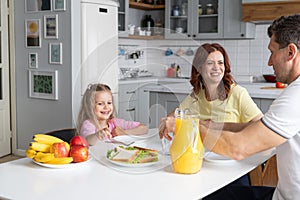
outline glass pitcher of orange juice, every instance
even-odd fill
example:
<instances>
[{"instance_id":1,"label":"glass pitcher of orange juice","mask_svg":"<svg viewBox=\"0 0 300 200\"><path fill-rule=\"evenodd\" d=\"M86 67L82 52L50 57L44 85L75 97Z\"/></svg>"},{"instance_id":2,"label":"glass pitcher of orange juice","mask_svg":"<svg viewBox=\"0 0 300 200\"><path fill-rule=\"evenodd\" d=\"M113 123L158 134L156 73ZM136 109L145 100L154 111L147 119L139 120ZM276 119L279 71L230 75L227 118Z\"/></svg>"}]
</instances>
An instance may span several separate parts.
<instances>
[{"instance_id":1,"label":"glass pitcher of orange juice","mask_svg":"<svg viewBox=\"0 0 300 200\"><path fill-rule=\"evenodd\" d=\"M174 136L170 150L170 155L172 162L172 167L174 172L179 173L187 174L191 174L199 172L202 166L203 159L204 153L204 147L201 140L199 132L199 115L192 112L188 109L175 109L175 117L176 123Z\"/></svg>"}]
</instances>

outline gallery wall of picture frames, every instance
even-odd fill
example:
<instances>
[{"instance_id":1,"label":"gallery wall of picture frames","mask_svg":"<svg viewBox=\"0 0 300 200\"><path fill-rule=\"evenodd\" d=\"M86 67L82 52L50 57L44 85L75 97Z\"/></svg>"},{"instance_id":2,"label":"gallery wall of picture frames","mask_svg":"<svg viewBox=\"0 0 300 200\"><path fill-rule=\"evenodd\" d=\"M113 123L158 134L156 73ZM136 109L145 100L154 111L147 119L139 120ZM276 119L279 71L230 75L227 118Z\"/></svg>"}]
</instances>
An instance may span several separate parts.
<instances>
[{"instance_id":1,"label":"gallery wall of picture frames","mask_svg":"<svg viewBox=\"0 0 300 200\"><path fill-rule=\"evenodd\" d=\"M25 49L32 49L28 54L29 88L29 97L34 98L58 100L58 92L57 83L58 71L53 69L46 69L42 65L40 70L38 59L48 60L49 65L63 65L62 48L63 44L59 40L59 12L66 11L66 0L24 0L25 4L25 12L26 16L25 21ZM39 57L38 52L41 51L48 51L48 58ZM44 13L41 18L36 18L35 12ZM46 78L48 82L45 84Z\"/></svg>"}]
</instances>

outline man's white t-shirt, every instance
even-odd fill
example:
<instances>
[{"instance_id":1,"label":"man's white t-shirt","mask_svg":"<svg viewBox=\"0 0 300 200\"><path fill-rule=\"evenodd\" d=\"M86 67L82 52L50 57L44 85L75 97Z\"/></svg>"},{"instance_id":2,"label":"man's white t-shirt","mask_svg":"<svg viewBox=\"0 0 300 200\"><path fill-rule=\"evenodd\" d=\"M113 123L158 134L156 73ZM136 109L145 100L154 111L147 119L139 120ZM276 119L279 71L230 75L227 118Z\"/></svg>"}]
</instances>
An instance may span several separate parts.
<instances>
[{"instance_id":1,"label":"man's white t-shirt","mask_svg":"<svg viewBox=\"0 0 300 200\"><path fill-rule=\"evenodd\" d=\"M283 137L289 140L276 148L277 160L278 180L278 184L276 188L275 192L273 196L273 200L294 200L300 198L300 113L300 76L295 81L290 84L272 104L269 109L262 119L262 122L269 128L275 132Z\"/></svg>"}]
</instances>

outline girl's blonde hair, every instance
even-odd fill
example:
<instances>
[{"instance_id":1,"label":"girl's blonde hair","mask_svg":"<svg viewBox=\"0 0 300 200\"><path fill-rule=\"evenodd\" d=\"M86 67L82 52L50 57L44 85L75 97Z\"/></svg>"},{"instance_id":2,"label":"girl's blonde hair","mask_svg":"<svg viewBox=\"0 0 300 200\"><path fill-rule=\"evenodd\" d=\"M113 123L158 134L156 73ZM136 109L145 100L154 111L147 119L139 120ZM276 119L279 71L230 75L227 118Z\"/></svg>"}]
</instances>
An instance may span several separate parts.
<instances>
[{"instance_id":1,"label":"girl's blonde hair","mask_svg":"<svg viewBox=\"0 0 300 200\"><path fill-rule=\"evenodd\" d=\"M112 99L113 97L111 90L109 86L104 84L89 84L82 98L81 103L80 109L77 120L77 130L80 131L82 125L85 120L90 120L91 123L95 125L97 130L100 130L100 126L97 118L94 111L95 105L95 96L96 92L108 92L112 95ZM113 110L114 110L110 118L111 120L115 115L115 109L114 102L112 102L113 104Z\"/></svg>"}]
</instances>

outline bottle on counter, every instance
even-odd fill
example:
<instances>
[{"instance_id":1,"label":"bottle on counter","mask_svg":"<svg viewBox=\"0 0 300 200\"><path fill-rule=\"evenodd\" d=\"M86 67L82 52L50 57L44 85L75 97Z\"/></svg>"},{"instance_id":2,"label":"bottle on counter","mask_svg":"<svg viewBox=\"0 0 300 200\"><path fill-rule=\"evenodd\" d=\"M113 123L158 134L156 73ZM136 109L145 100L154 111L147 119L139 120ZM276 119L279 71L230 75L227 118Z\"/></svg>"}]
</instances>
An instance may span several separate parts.
<instances>
[{"instance_id":1,"label":"bottle on counter","mask_svg":"<svg viewBox=\"0 0 300 200\"><path fill-rule=\"evenodd\" d=\"M141 22L141 26L147 29L147 31L151 31L151 28L155 27L154 26L154 21L151 17L151 15L145 15L145 16Z\"/></svg>"},{"instance_id":2,"label":"bottle on counter","mask_svg":"<svg viewBox=\"0 0 300 200\"><path fill-rule=\"evenodd\" d=\"M181 77L181 69L179 65L177 65L176 70L176 77Z\"/></svg>"}]
</instances>

